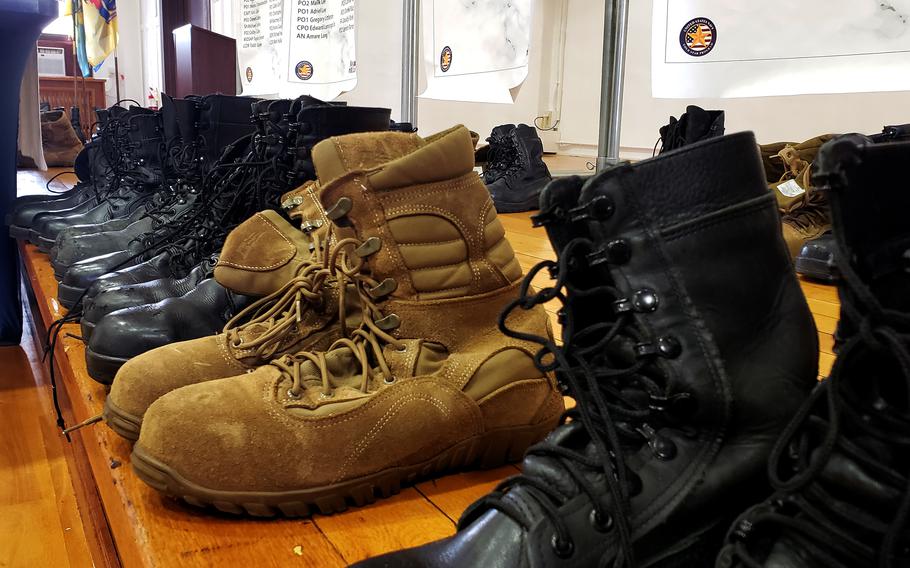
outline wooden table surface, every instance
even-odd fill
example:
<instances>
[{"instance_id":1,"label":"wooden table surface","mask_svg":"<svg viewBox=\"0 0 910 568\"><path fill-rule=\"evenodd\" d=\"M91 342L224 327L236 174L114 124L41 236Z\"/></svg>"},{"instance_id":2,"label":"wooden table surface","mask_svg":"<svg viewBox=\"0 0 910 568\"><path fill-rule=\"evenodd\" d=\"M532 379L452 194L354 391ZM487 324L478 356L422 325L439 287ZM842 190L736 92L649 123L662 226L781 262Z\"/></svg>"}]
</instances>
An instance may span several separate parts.
<instances>
[{"instance_id":1,"label":"wooden table surface","mask_svg":"<svg viewBox=\"0 0 910 568\"><path fill-rule=\"evenodd\" d=\"M97 566L339 566L388 551L416 545L453 534L456 521L465 507L495 486L502 479L519 471L514 466L450 475L403 489L399 495L339 514L302 519L261 520L202 511L161 496L134 476L129 465L130 445L101 423L72 434L72 457L68 462L81 520L77 529L84 529L91 563ZM87 375L78 324L65 325L54 355L68 425L100 413L107 390ZM33 311L38 335L66 312L56 300L56 282L47 257L31 245L23 244L21 250L26 271L24 278L34 294ZM835 287L802 281L821 338L820 373L827 374L833 360L832 347L839 306ZM543 230L531 227L528 214L500 215L508 236L525 271L541 260L555 257ZM19 183L37 188L48 176L39 172L20 172ZM76 546L69 565L85 566L86 553ZM555 305L549 305L548 309L555 323ZM4 565L3 547L0 543L0 565Z\"/></svg>"}]
</instances>

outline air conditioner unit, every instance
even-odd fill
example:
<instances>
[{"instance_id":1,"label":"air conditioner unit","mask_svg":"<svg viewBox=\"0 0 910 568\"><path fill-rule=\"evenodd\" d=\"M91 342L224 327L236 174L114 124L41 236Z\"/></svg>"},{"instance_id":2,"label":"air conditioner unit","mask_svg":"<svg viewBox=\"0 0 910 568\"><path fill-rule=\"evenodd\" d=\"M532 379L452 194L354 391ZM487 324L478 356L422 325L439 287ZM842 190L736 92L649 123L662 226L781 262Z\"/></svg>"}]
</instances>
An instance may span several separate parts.
<instances>
[{"instance_id":1,"label":"air conditioner unit","mask_svg":"<svg viewBox=\"0 0 910 568\"><path fill-rule=\"evenodd\" d=\"M38 74L46 76L66 76L65 55L64 49L60 47L53 47L37 46L38 58Z\"/></svg>"}]
</instances>

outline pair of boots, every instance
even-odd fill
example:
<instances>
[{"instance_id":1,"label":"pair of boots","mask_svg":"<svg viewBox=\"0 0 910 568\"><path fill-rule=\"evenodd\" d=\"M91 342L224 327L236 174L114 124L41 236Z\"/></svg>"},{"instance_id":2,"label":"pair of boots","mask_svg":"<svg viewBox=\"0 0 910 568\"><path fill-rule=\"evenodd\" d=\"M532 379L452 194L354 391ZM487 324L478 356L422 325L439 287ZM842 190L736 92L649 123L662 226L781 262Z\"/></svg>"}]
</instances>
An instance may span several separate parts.
<instances>
[{"instance_id":1,"label":"pair of boots","mask_svg":"<svg viewBox=\"0 0 910 568\"><path fill-rule=\"evenodd\" d=\"M764 188L761 164L749 133L704 142L631 166L620 166L588 181L560 180L544 191L539 222L546 226L559 260L541 265L557 279L552 287L522 296L521 308L562 298L563 346L544 341L538 361L553 369L578 404L568 421L526 454L521 473L467 509L455 536L429 545L368 560L358 566L677 566L843 568L910 565L910 304L908 300L910 235L903 214L910 196L900 185L902 164L910 157L910 143L877 144L858 134L836 139L821 147L812 181L830 194L835 237L843 264L841 335L838 358L831 376L816 386L816 333L780 236L775 200Z\"/></svg>"},{"instance_id":2,"label":"pair of boots","mask_svg":"<svg viewBox=\"0 0 910 568\"><path fill-rule=\"evenodd\" d=\"M534 365L535 343L500 335L497 324L503 309L521 298L521 270L486 188L474 172L473 145L467 128L457 127L425 139L413 134L391 132L335 136L314 146L311 157L319 180L287 195L287 201L308 232L302 232L268 213L255 216L231 233L214 273L224 283L263 289L284 280L282 286L246 310L223 334L165 346L129 361L117 375L105 405L104 417L115 431L137 441L131 460L136 473L153 487L194 504L256 515L329 513L397 492L401 485L433 472L478 465L492 467L514 460L555 426L564 406L554 378ZM548 316L541 306L517 313L508 323L531 337L549 334Z\"/></svg>"},{"instance_id":3,"label":"pair of boots","mask_svg":"<svg viewBox=\"0 0 910 568\"><path fill-rule=\"evenodd\" d=\"M483 181L487 186L497 211L501 213L509 213L522 212L537 209L541 191L551 179L550 173L543 159L543 145L534 127L524 124L507 124L494 127L489 138L483 169Z\"/></svg>"},{"instance_id":4,"label":"pair of boots","mask_svg":"<svg viewBox=\"0 0 910 568\"><path fill-rule=\"evenodd\" d=\"M256 211L268 208L280 209L280 196L290 188L314 176L309 151L318 140L337 133L388 129L390 110L327 104L305 96L296 100L258 101L252 105L257 132L231 144L205 177L197 191L201 195L185 215L135 239L135 250L114 253L83 263L81 276L86 286L81 324L88 343L86 354L88 370L93 378L109 384L121 365L131 357L167 343L213 334L250 301L245 291L227 289L212 277L217 256L229 231ZM123 256L133 266L105 274L115 255ZM103 274L92 279L91 272ZM72 276L72 268L63 284Z\"/></svg>"}]
</instances>

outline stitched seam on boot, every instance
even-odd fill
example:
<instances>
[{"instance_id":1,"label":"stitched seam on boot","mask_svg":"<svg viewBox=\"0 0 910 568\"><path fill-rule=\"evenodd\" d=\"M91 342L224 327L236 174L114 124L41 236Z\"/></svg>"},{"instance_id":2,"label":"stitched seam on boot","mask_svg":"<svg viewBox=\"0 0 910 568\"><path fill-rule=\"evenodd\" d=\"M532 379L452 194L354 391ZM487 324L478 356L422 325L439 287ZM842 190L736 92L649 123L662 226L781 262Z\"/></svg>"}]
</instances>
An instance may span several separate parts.
<instances>
[{"instance_id":1,"label":"stitched seam on boot","mask_svg":"<svg viewBox=\"0 0 910 568\"><path fill-rule=\"evenodd\" d=\"M672 240L695 233L707 228L760 211L770 206L774 201L773 195L768 194L736 205L711 212L700 217L672 225L657 230L661 237L667 240Z\"/></svg>"},{"instance_id":2,"label":"stitched seam on boot","mask_svg":"<svg viewBox=\"0 0 910 568\"><path fill-rule=\"evenodd\" d=\"M254 270L270 270L282 266L291 260L296 255L296 248L290 240L270 221L264 217L259 216L259 219L271 227L287 244L291 245L293 250L284 258L271 265L265 266L251 266L233 263L233 262L219 258L219 263L225 266L243 269Z\"/></svg>"}]
</instances>

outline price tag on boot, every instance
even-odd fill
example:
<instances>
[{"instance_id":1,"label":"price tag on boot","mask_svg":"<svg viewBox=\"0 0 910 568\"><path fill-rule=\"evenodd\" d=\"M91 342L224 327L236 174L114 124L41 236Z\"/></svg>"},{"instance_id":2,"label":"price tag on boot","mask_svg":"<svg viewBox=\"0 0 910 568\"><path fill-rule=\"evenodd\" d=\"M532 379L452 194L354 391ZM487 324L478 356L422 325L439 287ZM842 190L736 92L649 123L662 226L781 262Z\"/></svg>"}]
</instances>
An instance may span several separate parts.
<instances>
[{"instance_id":1,"label":"price tag on boot","mask_svg":"<svg viewBox=\"0 0 910 568\"><path fill-rule=\"evenodd\" d=\"M800 186L796 181L791 179L778 185L777 190L785 196L790 198L797 197L805 193L805 189Z\"/></svg>"}]
</instances>

